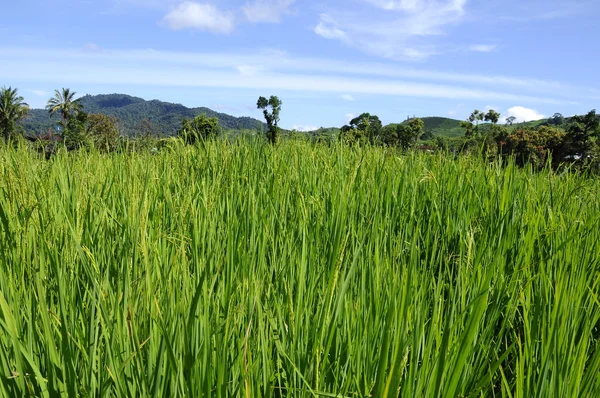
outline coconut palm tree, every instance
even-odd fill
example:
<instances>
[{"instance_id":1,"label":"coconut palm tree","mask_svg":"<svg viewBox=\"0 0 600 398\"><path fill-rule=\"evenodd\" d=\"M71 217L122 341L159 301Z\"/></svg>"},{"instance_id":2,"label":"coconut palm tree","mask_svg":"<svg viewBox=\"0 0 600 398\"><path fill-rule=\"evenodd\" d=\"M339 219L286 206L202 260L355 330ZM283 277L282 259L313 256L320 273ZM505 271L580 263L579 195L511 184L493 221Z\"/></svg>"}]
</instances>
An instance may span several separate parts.
<instances>
[{"instance_id":1,"label":"coconut palm tree","mask_svg":"<svg viewBox=\"0 0 600 398\"><path fill-rule=\"evenodd\" d=\"M14 133L18 127L17 123L28 115L29 109L28 105L24 102L24 98L18 95L18 90L10 88L3 87L0 91L0 131L6 142Z\"/></svg>"},{"instance_id":2,"label":"coconut palm tree","mask_svg":"<svg viewBox=\"0 0 600 398\"><path fill-rule=\"evenodd\" d=\"M66 123L73 115L82 110L82 105L75 98L76 93L67 88L62 88L61 91L55 89L55 96L47 101L46 109L50 114L51 118L56 113L61 113L63 125L66 125Z\"/></svg>"}]
</instances>

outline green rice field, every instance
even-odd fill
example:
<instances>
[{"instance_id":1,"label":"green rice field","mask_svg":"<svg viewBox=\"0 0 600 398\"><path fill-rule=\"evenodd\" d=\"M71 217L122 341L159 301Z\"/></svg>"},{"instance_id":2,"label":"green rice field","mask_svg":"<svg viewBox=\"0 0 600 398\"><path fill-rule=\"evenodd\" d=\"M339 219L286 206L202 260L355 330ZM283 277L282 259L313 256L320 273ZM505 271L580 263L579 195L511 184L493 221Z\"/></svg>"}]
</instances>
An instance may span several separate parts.
<instances>
[{"instance_id":1,"label":"green rice field","mask_svg":"<svg viewBox=\"0 0 600 398\"><path fill-rule=\"evenodd\" d=\"M196 147L174 146L156 153L60 153L49 161L24 148L0 148L0 397L599 397L600 389L600 180L572 173L537 172L465 156L457 159L441 154L406 154L382 148L355 148L287 140L275 148L264 143L214 141Z\"/></svg>"}]
</instances>

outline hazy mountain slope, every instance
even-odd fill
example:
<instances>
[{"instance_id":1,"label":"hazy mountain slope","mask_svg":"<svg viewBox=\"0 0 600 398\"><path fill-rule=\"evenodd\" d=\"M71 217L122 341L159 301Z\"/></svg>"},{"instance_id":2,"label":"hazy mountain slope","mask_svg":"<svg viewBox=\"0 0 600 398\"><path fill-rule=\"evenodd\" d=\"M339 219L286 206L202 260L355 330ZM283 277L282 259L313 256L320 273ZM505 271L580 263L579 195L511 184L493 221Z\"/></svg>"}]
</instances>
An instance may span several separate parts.
<instances>
[{"instance_id":1,"label":"hazy mountain slope","mask_svg":"<svg viewBox=\"0 0 600 398\"><path fill-rule=\"evenodd\" d=\"M204 114L210 117L216 117L219 121L220 126L225 129L241 130L246 129L258 130L262 129L263 123L259 120L248 117L235 117L224 113L220 113L204 107L196 108L188 108L180 104L175 104L156 100L148 101L143 99L122 94L85 96L80 99L86 113L98 113L117 117L120 122L121 132L125 135L134 135L139 133L138 125L145 119L149 120L159 134L174 135L180 127L182 118L192 118L197 115ZM55 121L51 120L45 110L34 109L22 124L27 132L44 132L53 126Z\"/></svg>"}]
</instances>

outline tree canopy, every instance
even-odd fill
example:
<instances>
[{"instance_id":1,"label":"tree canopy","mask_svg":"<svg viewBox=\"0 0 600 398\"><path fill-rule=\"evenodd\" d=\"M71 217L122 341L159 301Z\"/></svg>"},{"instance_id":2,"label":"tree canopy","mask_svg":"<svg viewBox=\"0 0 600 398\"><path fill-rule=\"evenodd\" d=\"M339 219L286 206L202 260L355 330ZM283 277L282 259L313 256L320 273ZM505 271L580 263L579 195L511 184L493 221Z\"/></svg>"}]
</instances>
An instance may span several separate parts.
<instances>
[{"instance_id":1,"label":"tree canopy","mask_svg":"<svg viewBox=\"0 0 600 398\"><path fill-rule=\"evenodd\" d=\"M24 98L18 94L18 90L16 88L8 87L9 88L3 87L0 91L0 133L6 142L20 129L18 122L27 116L29 109L28 105L24 102Z\"/></svg>"},{"instance_id":2,"label":"tree canopy","mask_svg":"<svg viewBox=\"0 0 600 398\"><path fill-rule=\"evenodd\" d=\"M83 109L81 103L75 97L76 93L67 88L62 88L62 90L55 90L55 96L47 101L46 109L52 117L55 113L60 113L62 118L62 122L66 123L70 118Z\"/></svg>"},{"instance_id":3,"label":"tree canopy","mask_svg":"<svg viewBox=\"0 0 600 398\"><path fill-rule=\"evenodd\" d=\"M95 147L101 151L106 152L111 152L116 149L118 140L120 135L119 130L117 126L118 122L116 118L100 114L90 114L87 118L87 133L91 138Z\"/></svg>"},{"instance_id":4,"label":"tree canopy","mask_svg":"<svg viewBox=\"0 0 600 398\"><path fill-rule=\"evenodd\" d=\"M279 115L281 110L282 102L277 96L271 96L268 100L264 97L260 96L257 102L257 109L262 109L267 125L267 137L270 143L274 144L277 142L280 132L278 125L280 119Z\"/></svg>"},{"instance_id":5,"label":"tree canopy","mask_svg":"<svg viewBox=\"0 0 600 398\"><path fill-rule=\"evenodd\" d=\"M194 144L200 141L214 137L219 133L219 126L217 118L210 118L203 115L199 115L192 119L184 119L182 123L182 127L180 130L178 135L188 144Z\"/></svg>"},{"instance_id":6,"label":"tree canopy","mask_svg":"<svg viewBox=\"0 0 600 398\"><path fill-rule=\"evenodd\" d=\"M342 127L341 130L342 138L349 143L365 143L367 142L373 144L379 139L382 131L382 124L378 116L367 113L364 113L350 120L349 124Z\"/></svg>"}]
</instances>

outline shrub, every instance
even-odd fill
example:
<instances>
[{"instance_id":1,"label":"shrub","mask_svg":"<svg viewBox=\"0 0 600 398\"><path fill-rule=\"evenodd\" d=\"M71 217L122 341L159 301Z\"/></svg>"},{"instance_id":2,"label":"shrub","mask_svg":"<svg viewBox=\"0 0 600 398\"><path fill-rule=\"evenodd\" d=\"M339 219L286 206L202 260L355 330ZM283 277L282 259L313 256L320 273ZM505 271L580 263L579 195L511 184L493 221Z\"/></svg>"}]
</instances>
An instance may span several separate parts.
<instances>
[{"instance_id":1,"label":"shrub","mask_svg":"<svg viewBox=\"0 0 600 398\"><path fill-rule=\"evenodd\" d=\"M179 137L183 139L186 144L192 145L200 141L216 137L219 132L218 118L210 118L201 114L192 119L184 119L182 123L182 127L178 133Z\"/></svg>"}]
</instances>

